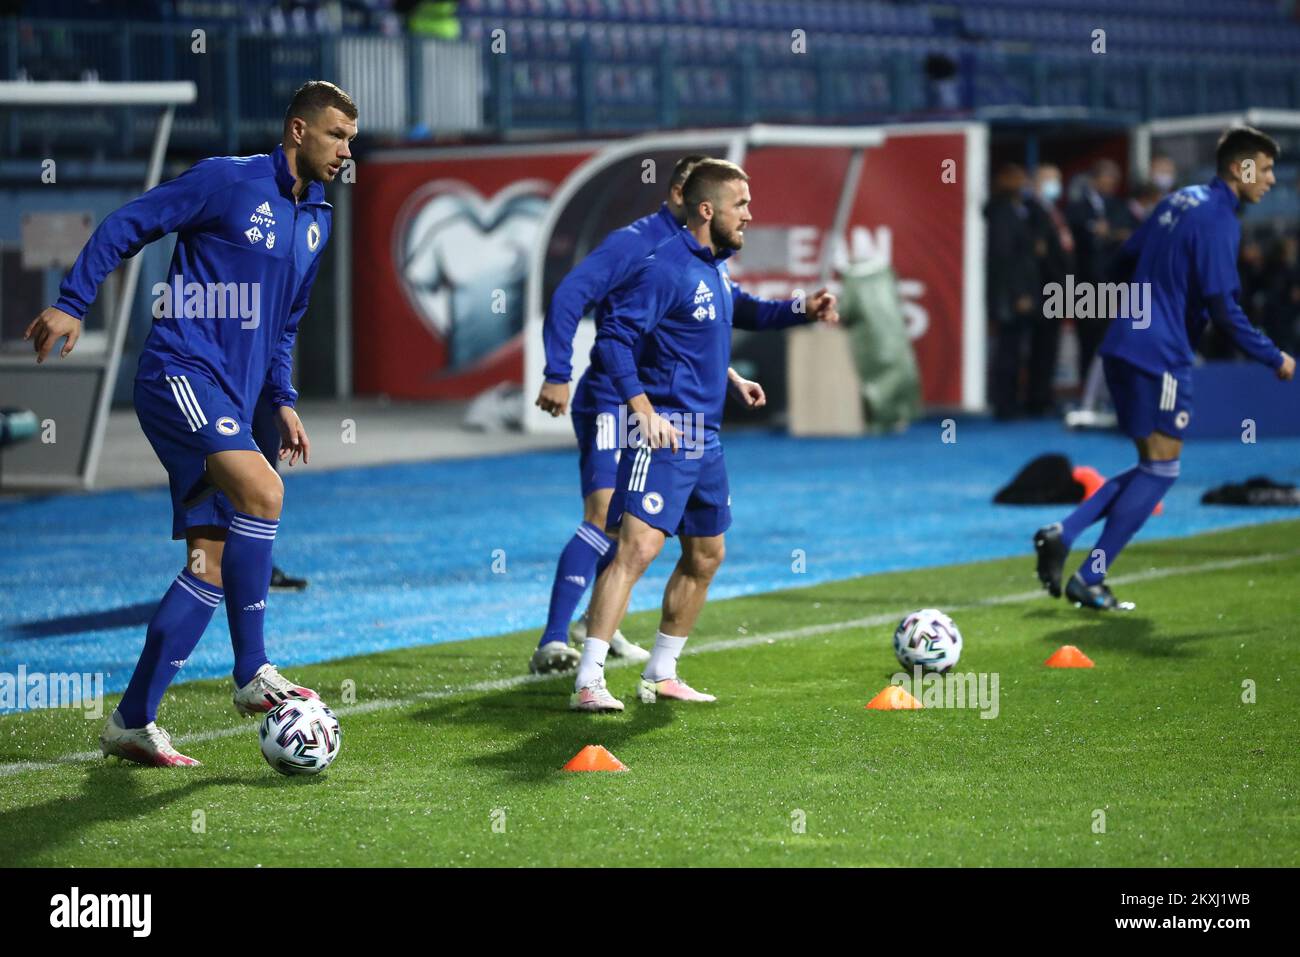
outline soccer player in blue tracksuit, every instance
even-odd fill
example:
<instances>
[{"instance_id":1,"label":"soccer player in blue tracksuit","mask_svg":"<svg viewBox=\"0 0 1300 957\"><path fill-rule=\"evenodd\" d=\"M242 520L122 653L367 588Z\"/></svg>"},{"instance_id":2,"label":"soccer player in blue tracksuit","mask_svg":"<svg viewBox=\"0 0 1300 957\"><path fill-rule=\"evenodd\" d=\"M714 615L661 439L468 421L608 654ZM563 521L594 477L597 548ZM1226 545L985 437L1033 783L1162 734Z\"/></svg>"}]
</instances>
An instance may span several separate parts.
<instances>
[{"instance_id":1,"label":"soccer player in blue tracksuit","mask_svg":"<svg viewBox=\"0 0 1300 957\"><path fill-rule=\"evenodd\" d=\"M551 673L576 669L581 654L568 643L571 619L584 592L612 559L617 545L605 535L605 521L620 454L615 438L621 400L595 356L578 384L572 403L572 422L580 450L579 463L584 510L583 521L561 553L555 573L546 628L529 664L532 673ZM598 325L608 313L608 296L662 240L681 230L686 218L681 188L694 165L707 157L689 154L676 162L669 181L669 195L659 210L611 233L562 280L552 297L542 330L546 356L545 380L535 404L553 416L563 415L569 405L572 345L579 321L594 307ZM746 404L757 407L766 402L760 386L728 370L732 390ZM616 627L610 642L610 654L638 661L648 660L649 653L626 639ZM579 643L585 634L585 622L572 626Z\"/></svg>"},{"instance_id":2,"label":"soccer player in blue tracksuit","mask_svg":"<svg viewBox=\"0 0 1300 957\"><path fill-rule=\"evenodd\" d=\"M741 291L729 278L726 259L743 245L743 230L750 220L748 176L735 164L710 158L697 164L684 185L687 226L661 242L613 296L605 319L598 328L594 358L631 414L621 415L616 440L630 451L621 457L606 525L619 533L617 554L596 582L571 709L583 711L621 711L624 707L606 688L603 669L610 639L627 605L632 588L672 534L681 536L682 555L665 589L659 632L639 685L639 700L713 701L713 696L696 691L678 678L676 664L724 555L724 535L731 522L729 486L718 432L727 390L732 328L781 329L811 319L836 322L835 298L821 289L805 310L803 297L782 301L758 299Z\"/></svg>"},{"instance_id":3,"label":"soccer player in blue tracksuit","mask_svg":"<svg viewBox=\"0 0 1300 957\"><path fill-rule=\"evenodd\" d=\"M154 720L165 690L196 646L219 603L225 602L234 653L234 705L241 714L257 716L287 698L317 698L316 692L287 681L266 659L263 623L284 486L253 438L253 417L263 393L277 409L282 458L307 461L310 441L293 407L292 348L332 224L322 185L338 176L357 130L353 99L333 84L312 80L297 91L286 113L282 145L269 155L209 158L109 215L91 237L61 286L59 299L28 326L40 363L64 335L63 357L73 351L84 315L106 276L145 245L175 231L177 240L167 283L155 286L154 322L139 359L133 400L141 426L169 475L173 507L172 538L186 540L187 563L170 586L149 624L144 649L123 697L99 738L104 754L157 766L185 766L199 763L177 751Z\"/></svg>"},{"instance_id":4,"label":"soccer player in blue tracksuit","mask_svg":"<svg viewBox=\"0 0 1300 957\"><path fill-rule=\"evenodd\" d=\"M1257 203L1275 182L1273 166L1280 149L1270 137L1248 126L1226 130L1216 150L1216 177L1206 186L1189 186L1164 198L1120 250L1117 267L1131 282L1150 284L1150 308L1144 318L1114 318L1099 351L1121 430L1134 441L1139 459L1137 466L1110 479L1062 522L1039 529L1034 537L1040 580L1054 597L1060 597L1063 566L1072 543L1085 528L1105 517L1100 541L1065 587L1066 597L1084 607L1105 610L1133 608L1131 603L1117 601L1104 581L1107 571L1178 477L1182 437L1192 415L1191 370L1194 350L1209 318L1227 332L1242 351L1287 381L1294 376L1295 361L1252 326L1234 298L1241 290L1237 266L1240 228L1236 215L1241 203Z\"/></svg>"}]
</instances>

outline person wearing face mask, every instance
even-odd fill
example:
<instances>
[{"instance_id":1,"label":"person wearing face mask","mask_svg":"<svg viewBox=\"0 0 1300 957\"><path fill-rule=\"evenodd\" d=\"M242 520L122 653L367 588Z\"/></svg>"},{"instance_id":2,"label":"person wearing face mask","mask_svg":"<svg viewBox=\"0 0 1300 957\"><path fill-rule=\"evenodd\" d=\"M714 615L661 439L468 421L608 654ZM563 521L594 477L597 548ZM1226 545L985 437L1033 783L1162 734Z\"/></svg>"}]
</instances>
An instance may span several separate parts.
<instances>
[{"instance_id":1,"label":"person wearing face mask","mask_svg":"<svg viewBox=\"0 0 1300 957\"><path fill-rule=\"evenodd\" d=\"M1038 310L1031 325L1026 408L1028 415L1035 417L1052 414L1055 404L1052 389L1058 354L1060 331L1060 321L1046 318L1042 306L1043 288L1052 283L1065 284L1067 275L1074 269L1074 240L1065 218L1057 204L1062 192L1061 172L1057 166L1045 162L1035 170L1029 204L1029 224L1034 237L1034 252L1041 280Z\"/></svg>"},{"instance_id":2,"label":"person wearing face mask","mask_svg":"<svg viewBox=\"0 0 1300 957\"><path fill-rule=\"evenodd\" d=\"M1164 154L1155 154L1150 161L1148 179L1159 193L1157 199L1173 191L1177 183L1177 169L1173 159Z\"/></svg>"}]
</instances>

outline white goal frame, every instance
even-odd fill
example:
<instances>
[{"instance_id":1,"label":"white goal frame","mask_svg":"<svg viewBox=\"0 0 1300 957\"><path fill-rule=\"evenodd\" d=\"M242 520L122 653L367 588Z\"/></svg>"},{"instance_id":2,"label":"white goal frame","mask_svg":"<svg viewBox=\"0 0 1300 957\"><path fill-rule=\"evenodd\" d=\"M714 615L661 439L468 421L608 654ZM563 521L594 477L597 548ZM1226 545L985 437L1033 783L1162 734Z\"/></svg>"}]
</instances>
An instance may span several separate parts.
<instances>
[{"instance_id":1,"label":"white goal frame","mask_svg":"<svg viewBox=\"0 0 1300 957\"><path fill-rule=\"evenodd\" d=\"M145 192L158 185L177 107L197 101L197 87L193 81L159 82L40 82L4 81L0 83L0 106L49 107L107 106L112 107L160 107L143 187ZM138 254L128 260L116 304L107 317L107 347L103 353L79 358L75 352L62 362L101 371L78 471L70 474L21 475L20 484L50 488L93 487L102 448L107 420L129 322L129 313L142 265ZM0 356L0 373L7 369L30 367L32 356Z\"/></svg>"}]
</instances>

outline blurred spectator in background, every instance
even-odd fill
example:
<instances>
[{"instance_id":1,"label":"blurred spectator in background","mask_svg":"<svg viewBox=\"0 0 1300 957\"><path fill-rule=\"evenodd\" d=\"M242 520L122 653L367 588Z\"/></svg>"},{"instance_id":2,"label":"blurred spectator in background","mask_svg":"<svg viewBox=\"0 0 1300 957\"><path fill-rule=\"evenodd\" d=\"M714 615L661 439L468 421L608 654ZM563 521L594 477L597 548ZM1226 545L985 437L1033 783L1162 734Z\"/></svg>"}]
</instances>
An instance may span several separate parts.
<instances>
[{"instance_id":1,"label":"blurred spectator in background","mask_svg":"<svg viewBox=\"0 0 1300 957\"><path fill-rule=\"evenodd\" d=\"M1125 202L1118 195L1121 178L1120 168L1114 161L1103 159L1096 162L1082 186L1079 198L1069 205L1065 214L1075 240L1076 258L1075 283L1106 283L1108 264L1135 227L1136 223ZM1092 361L1108 326L1106 319L1076 320L1080 382L1086 382Z\"/></svg>"},{"instance_id":2,"label":"blurred spectator in background","mask_svg":"<svg viewBox=\"0 0 1300 957\"><path fill-rule=\"evenodd\" d=\"M1041 164L1035 172L1033 188L1029 200L1029 222L1034 238L1034 252L1038 267L1036 306L1031 323L1025 409L1029 416L1038 417L1055 413L1055 402L1052 389L1056 369L1060 335L1060 320L1045 318L1043 305L1044 287L1050 283L1065 284L1067 275L1074 271L1074 240L1066 220L1058 205L1062 192L1061 170L1053 164Z\"/></svg>"},{"instance_id":3,"label":"blurred spectator in background","mask_svg":"<svg viewBox=\"0 0 1300 957\"><path fill-rule=\"evenodd\" d=\"M993 358L989 390L995 416L1000 419L1014 418L1020 411L1021 344L1040 311L1041 284L1030 210L1024 194L1028 180L1024 168L1008 162L999 168L994 178L991 198L985 209L988 230L986 299L993 340Z\"/></svg>"},{"instance_id":4,"label":"blurred spectator in background","mask_svg":"<svg viewBox=\"0 0 1300 957\"><path fill-rule=\"evenodd\" d=\"M1151 159L1148 172L1148 181L1155 187L1160 197L1173 191L1177 186L1177 168L1172 158L1164 154L1154 154Z\"/></svg>"},{"instance_id":5,"label":"blurred spectator in background","mask_svg":"<svg viewBox=\"0 0 1300 957\"><path fill-rule=\"evenodd\" d=\"M1284 350L1293 355L1300 344L1300 235L1292 233L1277 238L1267 264L1268 292L1265 308L1261 317L1260 326Z\"/></svg>"},{"instance_id":6,"label":"blurred spectator in background","mask_svg":"<svg viewBox=\"0 0 1300 957\"><path fill-rule=\"evenodd\" d=\"M1159 186L1152 182L1147 181L1140 184L1133 190L1127 203L1128 209L1134 224L1139 224L1147 218L1153 208L1166 193Z\"/></svg>"}]
</instances>

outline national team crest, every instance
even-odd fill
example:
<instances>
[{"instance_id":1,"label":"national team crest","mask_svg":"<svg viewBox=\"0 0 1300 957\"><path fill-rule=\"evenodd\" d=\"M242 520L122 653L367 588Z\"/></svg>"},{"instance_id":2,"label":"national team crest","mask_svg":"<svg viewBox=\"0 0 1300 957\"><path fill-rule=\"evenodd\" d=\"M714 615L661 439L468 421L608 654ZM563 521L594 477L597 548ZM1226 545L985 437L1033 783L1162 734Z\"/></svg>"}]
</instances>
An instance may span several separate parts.
<instances>
[{"instance_id":1,"label":"national team crest","mask_svg":"<svg viewBox=\"0 0 1300 957\"><path fill-rule=\"evenodd\" d=\"M319 225L313 221L309 227L306 234L306 240L309 251L315 252L320 244L321 235Z\"/></svg>"},{"instance_id":2,"label":"national team crest","mask_svg":"<svg viewBox=\"0 0 1300 957\"><path fill-rule=\"evenodd\" d=\"M664 506L664 501L661 495L657 492L652 491L647 493L643 496L642 503L643 508L648 514L655 515L659 514L662 510Z\"/></svg>"},{"instance_id":3,"label":"national team crest","mask_svg":"<svg viewBox=\"0 0 1300 957\"><path fill-rule=\"evenodd\" d=\"M226 416L218 419L215 423L215 428L222 434L228 436L236 435L240 430L239 424L231 417Z\"/></svg>"}]
</instances>

